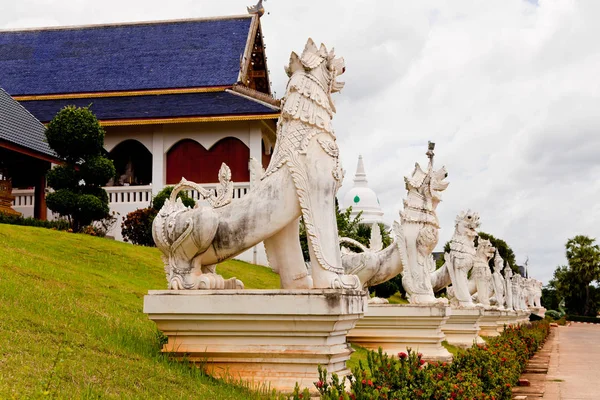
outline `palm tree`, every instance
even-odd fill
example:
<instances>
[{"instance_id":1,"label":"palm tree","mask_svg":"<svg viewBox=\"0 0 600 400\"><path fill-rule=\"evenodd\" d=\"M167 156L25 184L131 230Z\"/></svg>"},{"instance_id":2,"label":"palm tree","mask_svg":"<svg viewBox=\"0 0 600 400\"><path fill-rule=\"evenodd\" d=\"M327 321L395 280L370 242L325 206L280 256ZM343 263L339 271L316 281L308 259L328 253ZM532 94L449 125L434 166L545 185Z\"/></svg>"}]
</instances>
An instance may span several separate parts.
<instances>
[{"instance_id":1,"label":"palm tree","mask_svg":"<svg viewBox=\"0 0 600 400\"><path fill-rule=\"evenodd\" d=\"M584 315L589 315L591 306L589 286L591 282L600 279L600 246L595 243L595 239L582 235L578 235L567 241L566 248L566 255L570 268L579 282L585 289L585 298Z\"/></svg>"}]
</instances>

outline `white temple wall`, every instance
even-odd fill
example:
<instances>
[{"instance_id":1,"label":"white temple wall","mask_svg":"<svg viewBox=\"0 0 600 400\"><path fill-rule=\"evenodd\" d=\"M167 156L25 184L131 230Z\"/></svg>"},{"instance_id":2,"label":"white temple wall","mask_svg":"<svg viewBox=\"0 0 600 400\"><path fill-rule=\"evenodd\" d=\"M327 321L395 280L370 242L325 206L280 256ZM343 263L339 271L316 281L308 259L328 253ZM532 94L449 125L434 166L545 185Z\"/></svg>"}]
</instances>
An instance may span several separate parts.
<instances>
[{"instance_id":1,"label":"white temple wall","mask_svg":"<svg viewBox=\"0 0 600 400\"><path fill-rule=\"evenodd\" d=\"M260 161L262 157L262 144L263 132L259 121L236 121L232 122L198 123L136 126L106 127L104 146L107 151L114 149L118 144L131 139L139 141L152 153L152 187L145 186L115 187L106 188L109 193L111 211L115 211L120 214L119 221L108 234L118 240L122 240L120 224L121 218L131 211L149 206L149 199L160 191L166 184L166 155L170 148L178 142L184 139L190 139L196 141L208 150L219 141L227 137L234 137L243 142L250 150L250 156ZM248 262L268 266L264 245L260 244L244 252L235 258ZM23 206L21 212L28 214L30 210ZM243 186L248 183L239 182ZM266 146L270 151L270 146Z\"/></svg>"}]
</instances>

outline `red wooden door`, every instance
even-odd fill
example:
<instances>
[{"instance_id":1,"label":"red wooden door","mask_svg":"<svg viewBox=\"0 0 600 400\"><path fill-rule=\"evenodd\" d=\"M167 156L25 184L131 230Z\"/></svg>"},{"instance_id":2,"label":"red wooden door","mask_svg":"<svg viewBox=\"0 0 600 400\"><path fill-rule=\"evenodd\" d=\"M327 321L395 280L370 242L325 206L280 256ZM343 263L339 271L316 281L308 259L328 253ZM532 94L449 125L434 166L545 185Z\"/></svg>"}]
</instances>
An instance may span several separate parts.
<instances>
[{"instance_id":1,"label":"red wooden door","mask_svg":"<svg viewBox=\"0 0 600 400\"><path fill-rule=\"evenodd\" d=\"M184 139L174 145L167 154L167 184L176 184L184 177L189 180L199 183L218 183L218 172L223 161L229 166L232 172L232 181L237 182L248 182L250 178L248 168L249 148L238 139L229 137L218 141L210 150L206 150L203 146L191 139Z\"/></svg>"}]
</instances>

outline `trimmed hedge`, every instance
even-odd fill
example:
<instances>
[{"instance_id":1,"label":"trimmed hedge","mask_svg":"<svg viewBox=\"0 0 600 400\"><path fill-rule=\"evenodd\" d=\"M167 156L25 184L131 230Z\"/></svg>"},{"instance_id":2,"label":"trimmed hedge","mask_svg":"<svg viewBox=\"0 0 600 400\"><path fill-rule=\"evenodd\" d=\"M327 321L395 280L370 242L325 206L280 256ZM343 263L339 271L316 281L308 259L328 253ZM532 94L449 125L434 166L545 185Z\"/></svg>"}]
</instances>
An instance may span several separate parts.
<instances>
[{"instance_id":1,"label":"trimmed hedge","mask_svg":"<svg viewBox=\"0 0 600 400\"><path fill-rule=\"evenodd\" d=\"M516 327L507 327L500 336L491 339L484 345L477 345L457 353L452 363L425 362L420 354L412 351L402 352L395 356L389 356L381 351L377 352L369 352L366 366L360 363L349 378L349 392L345 385L345 379L341 380L334 374L329 378L326 370L319 368L320 379L314 383L322 399L331 400L420 399L481 399L492 400L510 399L512 395L511 387L516 384L530 357L539 349L549 332L549 324L546 320ZM297 388L293 395L293 399L305 399L309 394L307 389L302 392Z\"/></svg>"},{"instance_id":2,"label":"trimmed hedge","mask_svg":"<svg viewBox=\"0 0 600 400\"><path fill-rule=\"evenodd\" d=\"M600 318L587 316L567 315L566 318L567 321L579 322L600 323Z\"/></svg>"},{"instance_id":3,"label":"trimmed hedge","mask_svg":"<svg viewBox=\"0 0 600 400\"><path fill-rule=\"evenodd\" d=\"M46 221L48 220L41 220L33 218L25 218L21 216L16 216L0 213L0 224L4 224L25 226L40 227L49 229L64 230L68 230L70 227L68 221L62 220Z\"/></svg>"}]
</instances>

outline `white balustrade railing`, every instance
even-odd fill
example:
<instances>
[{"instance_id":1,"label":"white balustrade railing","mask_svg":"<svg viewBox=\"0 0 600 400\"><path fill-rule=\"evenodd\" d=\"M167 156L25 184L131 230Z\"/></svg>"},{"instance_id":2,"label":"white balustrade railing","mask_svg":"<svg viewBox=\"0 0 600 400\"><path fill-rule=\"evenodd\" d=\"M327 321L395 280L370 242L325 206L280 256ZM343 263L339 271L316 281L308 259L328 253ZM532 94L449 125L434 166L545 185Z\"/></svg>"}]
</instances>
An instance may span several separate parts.
<instances>
[{"instance_id":1,"label":"white balustrade railing","mask_svg":"<svg viewBox=\"0 0 600 400\"><path fill-rule=\"evenodd\" d=\"M13 189L12 194L15 198L13 202L13 207L32 207L33 209L35 199L34 198L34 189Z\"/></svg>"},{"instance_id":2,"label":"white balustrade railing","mask_svg":"<svg viewBox=\"0 0 600 400\"><path fill-rule=\"evenodd\" d=\"M117 186L105 187L109 200L109 204L138 203L144 204L149 207L152 197L152 186L146 185L142 186Z\"/></svg>"},{"instance_id":3,"label":"white balustrade railing","mask_svg":"<svg viewBox=\"0 0 600 400\"><path fill-rule=\"evenodd\" d=\"M152 199L152 186L148 185L142 186L113 186L104 188L108 194L110 211L118 213L120 217L124 217L129 213L138 209L149 207ZM21 214L25 217L33 217L34 213L34 201L35 203L34 189L12 189L12 195L16 198L13 202L13 209ZM241 183L234 183L233 199L237 199L248 193L251 185L247 182ZM118 240L122 240L121 233L121 226L119 221L108 234ZM194 190L186 190L187 195L197 201L201 200L199 193ZM202 186L208 190L212 190L216 195L216 188L217 184L202 184ZM49 209L48 214L49 219L55 218Z\"/></svg>"}]
</instances>

